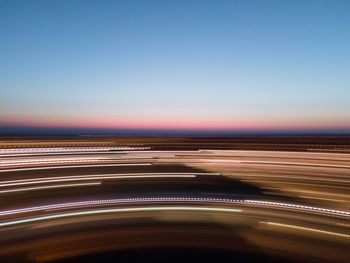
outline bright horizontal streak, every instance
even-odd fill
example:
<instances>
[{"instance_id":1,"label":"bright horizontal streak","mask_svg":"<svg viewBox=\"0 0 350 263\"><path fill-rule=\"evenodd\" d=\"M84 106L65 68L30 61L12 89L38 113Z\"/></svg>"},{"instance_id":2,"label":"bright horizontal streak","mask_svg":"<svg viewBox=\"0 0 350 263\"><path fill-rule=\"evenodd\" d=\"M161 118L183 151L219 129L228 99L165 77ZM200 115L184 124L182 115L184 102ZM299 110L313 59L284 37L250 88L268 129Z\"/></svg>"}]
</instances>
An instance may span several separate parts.
<instances>
[{"instance_id":1,"label":"bright horizontal streak","mask_svg":"<svg viewBox=\"0 0 350 263\"><path fill-rule=\"evenodd\" d=\"M0 187L4 187L20 185L35 184L55 182L68 181L80 181L89 180L112 179L120 179L153 178L194 178L197 176L195 175L151 175L153 174L147 175L141 175L137 174L133 175L129 174L125 175L117 174L106 174L102 175L82 176L59 177L52 177L36 179L31 180L29 179L25 180L24 182L20 180L9 181L3 182L0 186Z\"/></svg>"},{"instance_id":2,"label":"bright horizontal streak","mask_svg":"<svg viewBox=\"0 0 350 263\"><path fill-rule=\"evenodd\" d=\"M276 207L281 207L286 208L297 209L306 210L314 212L320 212L324 213L331 214L346 216L350 216L350 212L343 211L339 210L322 208L308 206L292 204L283 203L275 202L264 201L250 200L244 200L244 203L247 203L257 205Z\"/></svg>"},{"instance_id":3,"label":"bright horizontal streak","mask_svg":"<svg viewBox=\"0 0 350 263\"><path fill-rule=\"evenodd\" d=\"M67 184L48 186L43 186L37 187L23 188L7 190L4 190L0 191L0 194L4 193L17 192L27 191L36 190L46 189L55 188L73 187L82 186L99 185L102 183L100 182L95 182L93 183L87 183L71 184Z\"/></svg>"},{"instance_id":4,"label":"bright horizontal streak","mask_svg":"<svg viewBox=\"0 0 350 263\"><path fill-rule=\"evenodd\" d=\"M240 164L267 165L274 165L303 166L317 167L338 168L342 168L349 169L350 167L350 166L346 165L325 164L321 163L315 163L295 162L289 162L287 159L285 162L279 161L268 161L248 160L233 160L213 159L198 159L202 162L204 162L212 164L220 163L225 164Z\"/></svg>"},{"instance_id":5,"label":"bright horizontal streak","mask_svg":"<svg viewBox=\"0 0 350 263\"><path fill-rule=\"evenodd\" d=\"M266 161L248 160L243 160L240 162L247 164L253 164L272 165L287 165L294 166L292 165L299 166L309 166L320 167L339 168L343 168L347 169L350 168L350 166L346 165L325 164L319 163L313 163L295 162L291 162L287 161L283 162L279 161Z\"/></svg>"},{"instance_id":6,"label":"bright horizontal streak","mask_svg":"<svg viewBox=\"0 0 350 263\"><path fill-rule=\"evenodd\" d=\"M121 154L120 152L106 151L90 152L92 151L87 151L83 152L52 152L36 153L32 153L6 154L0 154L0 157L17 157L36 156L42 156L55 155L53 156L60 155L81 155L100 154L110 154L108 155L114 154L112 155L116 154L120 155ZM124 150L123 153L124 155Z\"/></svg>"},{"instance_id":7,"label":"bright horizontal streak","mask_svg":"<svg viewBox=\"0 0 350 263\"><path fill-rule=\"evenodd\" d=\"M348 183L350 182L350 178L349 180L345 180L328 178L317 177L313 175L311 176L289 176L288 174L288 179L297 179L313 181L317 181L334 182L339 182ZM272 175L268 174L270 175L263 175L263 178L271 178L286 179L286 178L285 174L277 175ZM241 177L254 178L262 179L262 176L258 174L259 175L253 174L254 175L247 174L249 175L241 175Z\"/></svg>"},{"instance_id":8,"label":"bright horizontal streak","mask_svg":"<svg viewBox=\"0 0 350 263\"><path fill-rule=\"evenodd\" d=\"M30 148L10 149L0 149L0 154L5 153L33 153L42 152L46 153L65 152L88 151L95 152L104 151L108 151L123 150L121 151L128 150L147 150L151 148L149 147L61 147L57 148Z\"/></svg>"},{"instance_id":9,"label":"bright horizontal streak","mask_svg":"<svg viewBox=\"0 0 350 263\"><path fill-rule=\"evenodd\" d=\"M91 177L112 176L124 176L145 175L151 175L162 176L166 175L179 177L190 177L200 175L221 175L218 173L117 173L115 174L102 174L80 175L68 176L50 177L46 177L30 179L24 179L5 181L0 181L2 184L21 182L28 182L45 180L56 179L76 178L87 177Z\"/></svg>"},{"instance_id":10,"label":"bright horizontal streak","mask_svg":"<svg viewBox=\"0 0 350 263\"><path fill-rule=\"evenodd\" d=\"M76 212L61 214L45 216L27 219L8 221L9 222L0 223L0 227L25 223L40 221L50 219L54 219L74 216L78 216L96 214L110 213L125 212L133 212L156 211L194 211L217 212L242 212L242 209L219 208L192 207L144 207L140 208L130 208L112 209L108 209L89 211Z\"/></svg>"},{"instance_id":11,"label":"bright horizontal streak","mask_svg":"<svg viewBox=\"0 0 350 263\"><path fill-rule=\"evenodd\" d=\"M39 167L21 168L8 169L4 170L0 170L0 172L11 172L18 171L37 170L56 169L69 168L73 168L92 167L96 167L115 166L144 166L153 165L150 163L140 163L132 164L126 163L128 164L103 164L79 165L75 165L59 166L55 166Z\"/></svg>"},{"instance_id":12,"label":"bright horizontal streak","mask_svg":"<svg viewBox=\"0 0 350 263\"><path fill-rule=\"evenodd\" d=\"M0 165L13 165L24 164L45 163L55 163L59 162L63 163L70 162L86 162L97 161L106 160L106 158L102 156L94 156L84 157L77 156L79 157L61 158L55 158L51 157L43 158L26 158L22 160L13 159L7 160L8 158L5 159L0 161Z\"/></svg>"},{"instance_id":13,"label":"bright horizontal streak","mask_svg":"<svg viewBox=\"0 0 350 263\"><path fill-rule=\"evenodd\" d=\"M306 211L311 212L316 212L331 215L343 216L350 217L350 212L338 210L315 207L293 204L274 202L251 200L233 199L211 198L197 198L175 197L168 198L162 197L156 198L135 198L113 199L97 200L74 202L39 206L24 208L2 211L0 211L0 216L12 215L14 214L38 211L61 208L63 209L68 208L75 208L83 206L101 205L105 205L125 203L155 202L211 202L216 203L250 205L266 207L274 207L288 209L297 209Z\"/></svg>"},{"instance_id":14,"label":"bright horizontal streak","mask_svg":"<svg viewBox=\"0 0 350 263\"><path fill-rule=\"evenodd\" d=\"M261 223L274 226L283 227L293 229L308 231L323 234L332 235L340 237L349 238L350 238L350 235L346 234L339 233L335 232L328 231L317 229L305 227L298 226L294 225L284 224L272 222L262 222L261 220L260 224Z\"/></svg>"},{"instance_id":15,"label":"bright horizontal streak","mask_svg":"<svg viewBox=\"0 0 350 263\"><path fill-rule=\"evenodd\" d=\"M32 156L37 156L58 155L78 155L82 154L86 155L91 154L113 154L124 155L128 154L135 155L143 155L145 154L152 155L150 156L160 153L163 155L159 155L156 156L160 156L164 155L167 156L173 156L177 154L196 155L197 151L165 151L167 152L161 151L136 151L124 150L120 152L116 151L81 151L75 152L77 151L59 152L44 152L36 153L38 152L28 153L22 153L4 154L0 154L0 157L11 157ZM150 147L149 147L144 150L150 149Z\"/></svg>"},{"instance_id":16,"label":"bright horizontal streak","mask_svg":"<svg viewBox=\"0 0 350 263\"><path fill-rule=\"evenodd\" d=\"M213 163L241 163L244 161L238 160L230 160L214 159L201 159L201 161Z\"/></svg>"},{"instance_id":17,"label":"bright horizontal streak","mask_svg":"<svg viewBox=\"0 0 350 263\"><path fill-rule=\"evenodd\" d=\"M105 205L125 203L130 203L153 202L175 202L173 201L180 202L215 202L228 201L224 199L204 198L125 198L123 199L112 199L98 200L84 201L65 203L56 204L39 206L9 210L0 212L0 216L7 215L11 215L20 213L31 212L46 210L62 208L77 208L83 206L101 205ZM232 200L231 198L230 202L243 202L243 200Z\"/></svg>"},{"instance_id":18,"label":"bright horizontal streak","mask_svg":"<svg viewBox=\"0 0 350 263\"><path fill-rule=\"evenodd\" d=\"M215 153L217 152L221 154L224 153L236 154L240 154L244 153L249 154L253 153L256 154L276 154L277 156L286 155L299 155L306 156L304 155L315 156L331 156L350 157L350 155L346 153L320 152L314 153L316 152L306 152L286 151L271 151L261 150L257 151L253 150L220 150L204 149L200 149L199 152L210 152Z\"/></svg>"}]
</instances>

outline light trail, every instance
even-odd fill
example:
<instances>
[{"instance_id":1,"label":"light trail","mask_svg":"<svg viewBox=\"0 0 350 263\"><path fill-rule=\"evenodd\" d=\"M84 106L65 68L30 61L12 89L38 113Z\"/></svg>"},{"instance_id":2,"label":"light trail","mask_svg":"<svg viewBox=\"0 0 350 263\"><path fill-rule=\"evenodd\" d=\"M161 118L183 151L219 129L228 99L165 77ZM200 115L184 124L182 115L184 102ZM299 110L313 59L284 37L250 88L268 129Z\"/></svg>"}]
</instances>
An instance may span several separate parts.
<instances>
[{"instance_id":1,"label":"light trail","mask_svg":"<svg viewBox=\"0 0 350 263\"><path fill-rule=\"evenodd\" d=\"M197 151L169 151L165 152L161 151L144 151L140 149L141 150L133 151L129 150L113 151L83 151L55 152L43 152L35 153L37 152L29 153L18 153L4 154L0 154L0 157L18 157L39 156L61 155L77 155L84 154L82 155L97 154L103 154L114 155L112 154L121 155L139 155L162 156L176 156L177 153L181 153L184 155L189 155L187 154L194 155L202 155L202 153L198 153ZM161 153L161 155L155 155L159 153ZM151 149L150 148L150 147L146 149L145 150Z\"/></svg>"},{"instance_id":2,"label":"light trail","mask_svg":"<svg viewBox=\"0 0 350 263\"><path fill-rule=\"evenodd\" d=\"M51 157L43 159L27 159L27 158L23 160L0 160L0 166L7 168L8 167L24 166L43 165L47 165L68 164L72 164L97 163L113 162L118 161L126 160L129 158L113 158L97 157L93 156L95 157L88 157L83 159L82 157L64 158L51 158ZM135 159L137 158L132 158Z\"/></svg>"},{"instance_id":3,"label":"light trail","mask_svg":"<svg viewBox=\"0 0 350 263\"><path fill-rule=\"evenodd\" d=\"M190 177L200 175L221 175L218 173L204 173L198 172L200 173L126 173L106 174L93 174L81 175L65 176L49 177L45 177L29 179L23 179L4 181L0 181L0 183L6 184L9 183L36 181L44 180L57 179L73 178L78 177L76 178L82 177L86 177L93 176L91 177L97 176L95 177L106 176L112 176L116 175L121 176L145 175L150 175L161 176L165 175L180 177Z\"/></svg>"},{"instance_id":4,"label":"light trail","mask_svg":"<svg viewBox=\"0 0 350 263\"><path fill-rule=\"evenodd\" d=\"M27 179L8 181L3 181L0 183L0 187L5 187L21 185L35 184L55 182L68 181L82 181L89 180L112 179L123 179L146 178L195 178L197 174L165 174L143 173L131 173L127 174L111 174L89 175L73 176L55 177L51 177L32 179Z\"/></svg>"},{"instance_id":5,"label":"light trail","mask_svg":"<svg viewBox=\"0 0 350 263\"><path fill-rule=\"evenodd\" d=\"M331 185L320 182L318 183L320 184L314 183L299 182L295 181L291 182L275 180L261 180L245 179L240 180L243 182L254 183L270 184L279 185L292 185L293 187L300 186L304 187L307 186L319 187L328 188L348 189L350 188L342 186L336 185Z\"/></svg>"},{"instance_id":6,"label":"light trail","mask_svg":"<svg viewBox=\"0 0 350 263\"><path fill-rule=\"evenodd\" d=\"M278 151L258 150L260 151L252 150L218 150L204 149L200 149L199 152L206 152L217 153L217 152L221 154L223 153L234 154L240 154L244 153L248 154L248 155L252 153L255 154L277 154L275 155L279 157L282 155L286 155L305 156L305 155L312 156L332 156L349 157L350 159L350 154L346 153L336 153L320 152L314 153L316 152L308 152L288 151Z\"/></svg>"},{"instance_id":7,"label":"light trail","mask_svg":"<svg viewBox=\"0 0 350 263\"><path fill-rule=\"evenodd\" d=\"M153 164L149 163L136 163L132 164L128 163L122 164L97 164L77 165L73 165L61 166L57 166L37 167L20 168L8 169L4 169L0 170L0 172L13 172L18 171L37 170L56 169L72 168L76 168L95 167L116 166L149 166Z\"/></svg>"},{"instance_id":8,"label":"light trail","mask_svg":"<svg viewBox=\"0 0 350 263\"><path fill-rule=\"evenodd\" d=\"M307 160L311 162L312 164L312 161L323 161L330 162L328 161L337 162L349 162L350 160L350 155L348 156L341 156L337 158L330 156L311 156L301 155L303 156L295 155L269 155L265 154L259 155L253 155L235 154L237 155L219 154L215 155L208 153L195 153L187 154L183 153L185 154L177 154L173 156L178 157L183 157L181 158L191 157L197 157L197 156L205 158L237 158L239 161L239 158L249 158L264 159L272 160L276 159L297 160Z\"/></svg>"},{"instance_id":9,"label":"light trail","mask_svg":"<svg viewBox=\"0 0 350 263\"><path fill-rule=\"evenodd\" d=\"M37 187L23 188L7 190L2 190L1 189L0 194L14 192L30 191L34 190L38 190L56 188L72 187L83 186L99 185L102 183L100 182L96 182L92 183L88 183L70 184L55 185L49 186L41 186Z\"/></svg>"},{"instance_id":10,"label":"light trail","mask_svg":"<svg viewBox=\"0 0 350 263\"><path fill-rule=\"evenodd\" d=\"M60 158L49 156L51 157L41 158L25 158L15 159L11 158L11 159L8 158L4 159L0 159L0 164L3 165L14 164L12 165L22 164L43 163L53 163L58 162L58 163L62 162L62 163L78 161L83 162L97 161L106 160L106 158L102 156L84 156L82 157L78 156L74 156L70 158Z\"/></svg>"},{"instance_id":11,"label":"light trail","mask_svg":"<svg viewBox=\"0 0 350 263\"><path fill-rule=\"evenodd\" d=\"M329 214L341 215L350 216L350 212L332 209L321 208L308 206L301 205L291 204L276 202L263 201L251 200L244 200L245 203L249 203L253 204L279 207L293 208L297 209L315 211L324 213Z\"/></svg>"},{"instance_id":12,"label":"light trail","mask_svg":"<svg viewBox=\"0 0 350 263\"><path fill-rule=\"evenodd\" d=\"M66 155L66 156L73 155L80 155L99 154L117 155L121 155L124 154L124 151L119 152L107 151L90 152L86 151L88 152L55 152L37 153L29 153L11 154L0 154L0 158L17 157L21 157L40 156L47 156Z\"/></svg>"},{"instance_id":13,"label":"light trail","mask_svg":"<svg viewBox=\"0 0 350 263\"><path fill-rule=\"evenodd\" d=\"M314 163L296 162L290 162L272 161L261 161L253 160L255 161L246 160L242 160L242 163L251 164L255 164L272 165L276 165L301 166L308 166L313 167L311 166L318 167L337 168L342 168L349 169L350 167L349 165L338 165L332 164Z\"/></svg>"},{"instance_id":14,"label":"light trail","mask_svg":"<svg viewBox=\"0 0 350 263\"><path fill-rule=\"evenodd\" d=\"M197 161L204 162L210 164L215 164L217 163L221 165L225 164L226 165L233 165L238 164L245 165L243 164L253 165L266 165L271 166L275 165L276 166L280 165L285 166L297 166L316 167L337 168L350 169L350 165L340 165L330 164L316 163L294 162L288 162L274 161L268 160L270 161L249 160L236 160L214 159L203 159L199 158L195 159L193 158L188 160L193 161Z\"/></svg>"},{"instance_id":15,"label":"light trail","mask_svg":"<svg viewBox=\"0 0 350 263\"><path fill-rule=\"evenodd\" d=\"M129 203L152 202L209 202L225 204L238 204L260 206L265 207L269 207L284 208L312 212L317 212L322 213L326 215L332 215L350 217L350 212L338 210L321 208L317 207L275 202L253 200L235 199L209 198L184 198L180 197L166 198L158 197L160 198L134 198L112 199L85 201L65 203L49 205L37 206L33 207L16 209L3 211L0 212L0 216L11 215L21 213L32 212L45 210L61 208L77 208L82 206L93 205L105 205L110 204Z\"/></svg>"},{"instance_id":16,"label":"light trail","mask_svg":"<svg viewBox=\"0 0 350 263\"><path fill-rule=\"evenodd\" d=\"M314 176L302 176L304 175L296 176L288 176L288 177L285 175L264 175L263 178L272 178L285 179L283 180L290 179L294 179L303 180L316 181L335 182L346 183L350 183L350 177L348 180L338 179L329 178ZM246 174L248 175L240 175L240 177L255 178L261 179L263 177L260 175L252 175Z\"/></svg>"},{"instance_id":17,"label":"light trail","mask_svg":"<svg viewBox=\"0 0 350 263\"><path fill-rule=\"evenodd\" d=\"M150 147L54 147L50 148L26 148L4 149L0 149L0 154L17 153L38 153L36 152L43 153L68 152L85 151L83 152L91 151L89 152L110 151L115 151L136 150L147 150L152 148Z\"/></svg>"},{"instance_id":18,"label":"light trail","mask_svg":"<svg viewBox=\"0 0 350 263\"><path fill-rule=\"evenodd\" d=\"M62 214L51 215L32 218L26 219L15 220L2 223L0 223L0 227L20 224L25 223L40 221L44 220L61 218L74 216L78 216L96 214L110 213L123 212L134 212L157 211L194 211L217 212L242 212L242 209L219 208L192 207L179 207L173 206L175 207L152 207L130 208L110 209L96 210L90 211L74 212Z\"/></svg>"},{"instance_id":19,"label":"light trail","mask_svg":"<svg viewBox=\"0 0 350 263\"><path fill-rule=\"evenodd\" d=\"M260 221L260 223L269 225L293 229L307 231L323 234L331 235L339 237L348 238L350 238L350 235L341 233L334 232L317 229L305 227L298 226L294 225L286 224L271 222L266 222Z\"/></svg>"}]
</instances>

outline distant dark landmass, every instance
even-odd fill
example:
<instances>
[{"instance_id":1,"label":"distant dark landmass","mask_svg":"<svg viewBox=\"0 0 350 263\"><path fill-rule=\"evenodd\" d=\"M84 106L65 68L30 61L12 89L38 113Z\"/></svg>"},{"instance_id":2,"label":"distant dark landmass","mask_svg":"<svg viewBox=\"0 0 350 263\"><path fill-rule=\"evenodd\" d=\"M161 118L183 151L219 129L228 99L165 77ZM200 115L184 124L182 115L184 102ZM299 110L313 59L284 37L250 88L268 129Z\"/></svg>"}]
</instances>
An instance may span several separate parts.
<instances>
[{"instance_id":1,"label":"distant dark landmass","mask_svg":"<svg viewBox=\"0 0 350 263\"><path fill-rule=\"evenodd\" d=\"M216 130L212 129L208 130L190 129L109 129L87 128L72 128L50 127L32 127L10 126L0 126L0 136L77 136L81 135L98 136L116 136L120 135L141 136L197 136L242 136L247 135L249 136L286 135L294 136L299 135L303 136L304 135L328 135L326 136L335 135L350 135L350 129L308 129L278 130L270 129L272 130Z\"/></svg>"}]
</instances>

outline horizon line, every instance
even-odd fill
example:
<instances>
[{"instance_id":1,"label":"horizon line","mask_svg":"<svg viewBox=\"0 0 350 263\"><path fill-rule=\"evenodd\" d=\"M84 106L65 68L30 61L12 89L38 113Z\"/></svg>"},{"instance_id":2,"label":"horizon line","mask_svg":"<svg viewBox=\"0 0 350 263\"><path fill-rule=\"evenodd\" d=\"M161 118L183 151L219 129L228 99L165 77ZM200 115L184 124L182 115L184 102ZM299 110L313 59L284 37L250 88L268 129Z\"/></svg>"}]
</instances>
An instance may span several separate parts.
<instances>
[{"instance_id":1,"label":"horizon line","mask_svg":"<svg viewBox=\"0 0 350 263\"><path fill-rule=\"evenodd\" d=\"M82 135L97 136L130 135L208 135L350 135L350 128L302 128L286 129L282 128L278 129L274 128L268 129L219 129L201 129L181 128L177 129L171 128L138 128L88 128L66 127L49 127L11 126L0 126L0 136L77 136Z\"/></svg>"}]
</instances>

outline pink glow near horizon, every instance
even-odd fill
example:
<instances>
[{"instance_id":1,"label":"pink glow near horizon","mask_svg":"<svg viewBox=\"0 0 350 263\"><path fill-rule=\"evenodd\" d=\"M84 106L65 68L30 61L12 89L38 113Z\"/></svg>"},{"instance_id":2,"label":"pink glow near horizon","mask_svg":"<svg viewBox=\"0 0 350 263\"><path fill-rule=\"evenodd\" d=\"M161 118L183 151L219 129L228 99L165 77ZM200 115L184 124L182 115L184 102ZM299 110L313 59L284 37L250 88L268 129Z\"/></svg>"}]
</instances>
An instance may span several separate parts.
<instances>
[{"instance_id":1,"label":"pink glow near horizon","mask_svg":"<svg viewBox=\"0 0 350 263\"><path fill-rule=\"evenodd\" d=\"M276 130L321 129L350 129L350 125L344 125L344 123L331 122L327 123L321 122L293 121L287 121L283 122L270 120L243 120L231 121L219 120L215 121L195 120L171 120L166 121L162 120L156 120L152 121L146 120L131 120L127 121L125 120L119 121L97 120L85 121L87 120L50 120L35 120L31 121L27 120L13 120L0 122L0 126L28 127L41 128L39 127L56 128L65 128L110 129L146 129L183 130Z\"/></svg>"}]
</instances>

